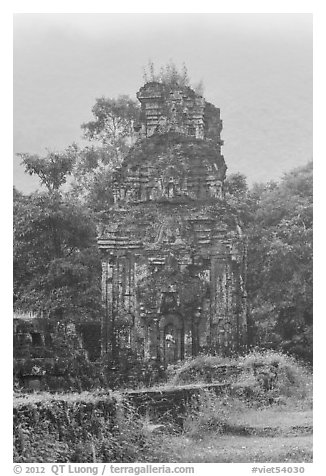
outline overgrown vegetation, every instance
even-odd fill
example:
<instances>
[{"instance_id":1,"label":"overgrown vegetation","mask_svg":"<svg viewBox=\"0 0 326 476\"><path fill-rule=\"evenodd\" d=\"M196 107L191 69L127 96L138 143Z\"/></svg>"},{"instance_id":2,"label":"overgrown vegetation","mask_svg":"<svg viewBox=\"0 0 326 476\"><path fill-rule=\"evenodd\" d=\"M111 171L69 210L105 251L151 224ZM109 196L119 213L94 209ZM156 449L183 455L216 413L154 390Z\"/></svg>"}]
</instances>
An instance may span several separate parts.
<instances>
[{"instance_id":1,"label":"overgrown vegetation","mask_svg":"<svg viewBox=\"0 0 326 476\"><path fill-rule=\"evenodd\" d=\"M249 343L264 348L280 349L311 362L312 358L312 164L285 175L280 184L256 185L249 191L244 177L230 176L226 184L228 205L238 213L244 230L248 237L248 259L247 284L249 311ZM16 310L35 311L61 319L81 319L92 319L101 316L100 277L100 260L95 242L97 217L95 212L62 191L51 189L56 186L54 182L48 193L36 193L26 197L15 190L14 197L14 297ZM49 167L45 164L41 174L46 174ZM29 165L29 170L36 165L34 158Z\"/></svg>"},{"instance_id":2,"label":"overgrown vegetation","mask_svg":"<svg viewBox=\"0 0 326 476\"><path fill-rule=\"evenodd\" d=\"M96 100L93 110L94 119L82 125L85 136L91 143L83 150L74 145L61 152L50 152L44 157L28 154L20 154L26 173L38 176L46 189L26 196L14 189L14 306L17 311L31 311L48 318L54 325L66 327L71 322L99 322L104 312L101 301L100 258L96 243L97 226L100 217L113 202L113 179L118 179L115 171L133 144L133 123L138 120L139 108L137 102L125 96L117 98L101 98ZM246 177L241 174L230 175L225 182L226 203L225 214L232 221L237 215L241 225L248 238L248 263L247 276L249 345L288 352L308 362L312 363L312 163L284 174L281 181L247 187ZM120 369L104 370L118 385L131 385L140 381L149 384L161 380L161 370L122 350ZM150 61L144 80L157 81L170 85L189 86L190 82L186 66L181 71L171 62L158 73ZM168 138L154 134L145 144L140 141L134 148L134 159L141 161L147 157L163 152ZM171 133L169 145L182 142L188 158L193 156L193 160L200 160L199 150L209 159L205 144L198 140L193 143L189 138L177 138ZM184 367L175 378L185 382L191 373L203 381L214 378L214 370L210 376L202 370L197 371L191 362L188 368ZM137 222L137 216L126 206L126 223ZM127 316L118 315L115 325L122 328ZM67 361L73 360L74 348L67 346ZM163 213L156 203L153 207L153 217ZM216 360L216 372L221 374L223 362ZM84 373L85 363L80 363L80 373ZM183 160L182 154L175 152L178 161ZM216 208L216 203L209 207L210 214ZM80 388L90 388L97 385L86 384ZM140 204L136 213L144 213ZM218 212L224 207L221 202Z\"/></svg>"},{"instance_id":3,"label":"overgrown vegetation","mask_svg":"<svg viewBox=\"0 0 326 476\"><path fill-rule=\"evenodd\" d=\"M160 418L161 424L158 428L154 421L139 415L136 409L126 402L121 392L115 392L108 396L105 390L90 393L55 395L46 394L22 395L17 397L15 408L15 447L14 462L168 462L185 461L202 462L223 461L227 457L220 449L219 438L251 436L262 440L264 451L259 457L260 461L283 461L294 462L311 461L310 436L312 429L311 411L312 381L311 373L291 357L279 353L269 352L253 352L236 361L242 371L231 378L231 388L220 396L204 390L195 398L184 416L182 429L179 421L173 425L170 418ZM273 437L289 437L286 444L269 454L262 439ZM227 458L236 462L257 461L257 456L253 448L250 456L233 452L231 444ZM266 386L267 369L277 366L277 377ZM199 358L194 361L193 367L206 369L209 361ZM206 446L203 460L195 448L198 444ZM207 455L207 448L216 448L214 454ZM223 361L223 365L234 365L234 361ZM301 441L302 451L298 451L297 441ZM190 447L195 452L190 456ZM184 366L189 369L190 362Z\"/></svg>"},{"instance_id":4,"label":"overgrown vegetation","mask_svg":"<svg viewBox=\"0 0 326 476\"><path fill-rule=\"evenodd\" d=\"M195 400L184 422L184 436L201 445L198 451L195 444L186 444L188 448L186 461L201 462L225 462L282 461L287 462L312 461L312 444L310 436L312 432L312 375L310 370L290 356L277 352L270 351L260 352L255 351L237 360L236 364L240 370L231 377L231 389L220 398L211 392L204 391L199 399ZM234 449L229 435L236 439L238 448ZM267 439L276 436L277 440L272 441L268 450ZM193 369L201 367L198 359L192 365ZM209 363L216 368L221 363L213 360ZM242 445L250 451L245 453L238 450ZM254 437L254 445L248 439L249 435ZM189 373L190 362L184 370ZM173 446L178 445L178 441L174 441ZM216 451L207 451L207 447ZM276 441L282 442L278 447ZM227 449L222 450L223 444Z\"/></svg>"},{"instance_id":5,"label":"overgrown vegetation","mask_svg":"<svg viewBox=\"0 0 326 476\"><path fill-rule=\"evenodd\" d=\"M133 417L134 409L118 405L116 401L111 397L84 394L82 399L73 395L69 398L53 399L20 405L15 409L14 416L16 422L14 436L14 458L16 462L99 462L108 460L117 461L134 461L140 448L140 422Z\"/></svg>"},{"instance_id":6,"label":"overgrown vegetation","mask_svg":"<svg viewBox=\"0 0 326 476\"><path fill-rule=\"evenodd\" d=\"M231 374L238 371L237 363L238 363L237 359L228 357L205 355L201 355L195 358L190 358L185 361L181 361L174 365L170 365L167 370L168 374L169 382L174 385L178 385L194 383L210 383L214 381L222 381L230 377Z\"/></svg>"},{"instance_id":7,"label":"overgrown vegetation","mask_svg":"<svg viewBox=\"0 0 326 476\"><path fill-rule=\"evenodd\" d=\"M225 184L228 202L237 210L242 226L248 237L248 255L247 286L249 310L249 331L250 343L265 348L271 348L289 352L299 358L312 362L313 352L312 343L313 313L313 167L311 162L305 166L297 168L285 174L279 183L255 184L250 190L243 175L237 174L229 177Z\"/></svg>"},{"instance_id":8,"label":"overgrown vegetation","mask_svg":"<svg viewBox=\"0 0 326 476\"><path fill-rule=\"evenodd\" d=\"M197 94L202 95L204 91L203 81L201 81L194 85L190 85L190 80L188 70L184 62L181 69L178 68L175 63L171 59L165 66L161 66L158 72L156 71L154 62L149 59L147 66L143 68L143 79L145 83L150 82L158 82L169 87L191 87Z\"/></svg>"},{"instance_id":9,"label":"overgrown vegetation","mask_svg":"<svg viewBox=\"0 0 326 476\"><path fill-rule=\"evenodd\" d=\"M312 401L312 379L311 370L304 364L299 362L292 356L271 350L261 351L255 350L243 356L231 358L225 358L218 356L209 356L205 355L190 359L186 362L169 368L169 383L176 385L181 385L194 383L231 382L232 395L250 406L252 405L258 407L275 403L279 404L288 403L292 399L297 402L303 401L307 404Z\"/></svg>"},{"instance_id":10,"label":"overgrown vegetation","mask_svg":"<svg viewBox=\"0 0 326 476\"><path fill-rule=\"evenodd\" d=\"M26 196L14 189L14 306L17 311L33 312L46 318L55 331L55 340L41 349L35 345L32 354L14 362L15 382L18 389L22 374L43 379L44 387L50 391L60 390L67 393L25 395L20 388L16 399L14 437L14 458L16 462L129 462L165 461L211 462L278 461L291 462L312 461L310 443L306 438L311 431L312 375L306 364L312 362L312 164L290 171L280 181L248 187L246 177L239 173L229 176L224 185L228 205L208 204L211 212L222 213L222 208L231 220L237 219L248 238L248 267L247 274L249 347L257 349L246 355L229 358L203 355L174 365L165 370L160 363L145 360L122 345L118 350L120 363L98 360L91 363L75 332L68 330L81 323L99 323L104 312L101 301L100 258L96 243L97 226L100 217L113 202L113 182L118 176L115 172L134 143L133 125L139 118L139 104L125 95L118 98L98 98L93 109L93 120L83 124L84 137L91 142L83 150L74 145L61 152L50 152L45 156L20 154L26 173L38 176L45 189ZM229 382L229 386L221 397L204 391L194 399L183 419L183 428L169 424L157 436L154 423L124 401L120 392L107 396L107 387L116 389L146 387L161 384L160 390L187 385L199 386L214 382ZM158 73L150 61L144 80L160 82L168 86L188 87L190 83L186 67L180 72L172 62ZM140 142L134 146L134 160L141 161L156 154L165 153L166 137L155 135L144 144ZM199 148L209 161L203 142L169 134L169 147L182 141L186 155L200 162ZM192 300L207 293L185 274L179 273L180 286L187 295L189 307L196 306ZM262 441L252 446L241 439L245 436L278 436L280 447ZM115 323L118 347L128 316L118 315ZM230 433L238 439L234 451L224 452ZM147 208L149 222L153 213L163 217L158 204L154 204L153 209ZM138 221L126 204L126 223ZM182 152L175 153L171 160L183 160ZM298 363L294 357L304 360L305 364ZM140 204L136 213L143 214ZM248 452L240 450L248 444ZM200 86L194 89L201 95ZM180 203L180 209L189 205Z\"/></svg>"}]
</instances>

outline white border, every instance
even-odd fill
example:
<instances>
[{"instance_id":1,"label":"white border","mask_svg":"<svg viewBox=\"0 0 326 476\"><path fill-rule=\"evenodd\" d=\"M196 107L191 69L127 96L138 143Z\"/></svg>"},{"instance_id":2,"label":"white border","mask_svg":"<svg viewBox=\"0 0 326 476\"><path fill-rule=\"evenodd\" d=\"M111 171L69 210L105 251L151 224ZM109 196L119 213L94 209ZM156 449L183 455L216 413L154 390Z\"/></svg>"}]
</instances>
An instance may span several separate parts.
<instances>
[{"instance_id":1,"label":"white border","mask_svg":"<svg viewBox=\"0 0 326 476\"><path fill-rule=\"evenodd\" d=\"M188 13L314 13L314 98L314 153L315 157L314 170L315 206L314 227L316 236L314 244L315 260L315 352L315 399L317 406L315 419L317 435L314 439L314 464L306 466L306 474L323 474L324 434L323 428L325 389L324 381L325 369L325 359L321 351L325 341L325 319L321 297L325 293L323 284L325 271L324 248L325 236L322 225L325 220L324 201L324 167L326 156L322 147L325 143L325 128L324 121L320 121L321 115L324 111L326 82L324 69L326 40L325 35L326 25L322 2L289 1L259 2L237 2L233 1L223 2L178 2L169 0L164 2L142 1L133 2L129 1L111 2L106 1L80 2L59 1L53 2L29 1L16 1L2 10L0 27L2 54L1 92L2 100L1 129L6 140L2 158L1 213L3 230L1 234L2 268L1 279L3 327L2 332L4 346L0 346L3 366L1 376L3 384L2 397L2 440L3 462L8 462L8 472L4 469L3 474L12 474L11 456L12 452L11 429L12 422L11 413L8 409L11 405L11 367L10 363L12 352L11 340L12 308L11 300L12 264L11 253L12 243L11 234L12 212L11 190L12 166L11 161L12 151L12 13ZM196 465L196 474L249 474L251 465L243 464L231 465L205 465Z\"/></svg>"}]
</instances>

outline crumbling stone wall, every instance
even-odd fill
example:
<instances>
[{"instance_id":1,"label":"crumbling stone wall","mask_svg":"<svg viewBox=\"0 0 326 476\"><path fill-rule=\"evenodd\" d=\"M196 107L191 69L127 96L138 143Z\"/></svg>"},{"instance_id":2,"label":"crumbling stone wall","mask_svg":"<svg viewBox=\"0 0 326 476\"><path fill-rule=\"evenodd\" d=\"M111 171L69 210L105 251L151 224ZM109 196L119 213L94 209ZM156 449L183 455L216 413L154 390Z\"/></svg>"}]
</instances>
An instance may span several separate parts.
<instances>
[{"instance_id":1,"label":"crumbling stone wall","mask_svg":"<svg viewBox=\"0 0 326 476\"><path fill-rule=\"evenodd\" d=\"M137 94L137 97L141 104L141 121L137 128L141 135L145 137L151 137L154 133L177 132L199 139L212 138L219 144L222 125L220 118L220 111L211 104L206 102L204 98L196 93L189 87L178 88L157 82L150 82L141 88Z\"/></svg>"},{"instance_id":2,"label":"crumbling stone wall","mask_svg":"<svg viewBox=\"0 0 326 476\"><path fill-rule=\"evenodd\" d=\"M169 363L204 350L222 354L240 350L246 343L246 298L245 287L246 241L238 225L237 216L225 201L223 188L226 166L221 150L220 134L222 127L219 110L189 88L169 87L163 84L152 82L142 87L137 95L141 103L141 123L136 126L140 137L116 173L114 190L115 204L106 212L106 218L100 225L98 242L103 258L102 288L106 311L103 323L103 352L111 352L116 359L119 346L123 345L135 350L145 357Z\"/></svg>"},{"instance_id":3,"label":"crumbling stone wall","mask_svg":"<svg viewBox=\"0 0 326 476\"><path fill-rule=\"evenodd\" d=\"M84 322L78 324L58 322L43 317L39 317L33 316L21 316L14 318L13 327L14 384L29 390L49 389L50 390L79 389L92 386L101 372L91 363L101 358L101 323L96 321Z\"/></svg>"}]
</instances>

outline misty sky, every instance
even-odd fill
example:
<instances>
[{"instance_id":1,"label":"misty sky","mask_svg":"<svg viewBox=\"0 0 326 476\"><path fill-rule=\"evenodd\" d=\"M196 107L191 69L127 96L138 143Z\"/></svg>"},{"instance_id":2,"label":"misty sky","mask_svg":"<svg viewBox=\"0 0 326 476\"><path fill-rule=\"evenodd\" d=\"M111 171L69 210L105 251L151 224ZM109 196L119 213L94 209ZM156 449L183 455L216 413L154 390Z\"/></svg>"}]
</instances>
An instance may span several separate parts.
<instances>
[{"instance_id":1,"label":"misty sky","mask_svg":"<svg viewBox=\"0 0 326 476\"><path fill-rule=\"evenodd\" d=\"M273 14L15 14L14 27L14 152L45 153L46 149L61 150L73 142L81 143L81 124L91 119L91 109L98 96L116 97L120 94L127 94L134 98L143 81L142 67L151 59L159 68L171 59L180 67L185 61L193 84L203 79L205 98L220 108L224 126L222 137L225 142L223 150L229 173L239 171L247 175L249 183L279 179L283 173L312 159L312 14ZM37 180L25 175L19 164L19 159L14 157L14 183L21 191L30 192L37 186Z\"/></svg>"}]
</instances>

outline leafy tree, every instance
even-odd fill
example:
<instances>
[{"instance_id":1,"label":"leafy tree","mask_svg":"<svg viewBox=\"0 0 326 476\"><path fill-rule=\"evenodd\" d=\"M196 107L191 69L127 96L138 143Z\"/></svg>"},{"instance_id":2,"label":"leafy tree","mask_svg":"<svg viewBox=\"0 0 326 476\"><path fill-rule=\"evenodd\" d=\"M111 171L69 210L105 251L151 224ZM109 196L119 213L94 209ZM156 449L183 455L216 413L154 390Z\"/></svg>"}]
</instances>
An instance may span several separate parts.
<instances>
[{"instance_id":1,"label":"leafy tree","mask_svg":"<svg viewBox=\"0 0 326 476\"><path fill-rule=\"evenodd\" d=\"M272 182L265 184L256 184L249 190L245 176L239 173L230 175L225 182L226 199L229 205L239 217L239 223L247 235L248 243L248 259L247 282L249 312L249 326L253 342L259 345L277 348L294 353L298 356L310 360L312 359L312 219L312 163L284 175L280 183Z\"/></svg>"},{"instance_id":2,"label":"leafy tree","mask_svg":"<svg viewBox=\"0 0 326 476\"><path fill-rule=\"evenodd\" d=\"M85 138L100 143L110 155L113 166L119 165L122 159L132 144L134 133L133 127L134 123L139 117L139 109L138 102L123 94L116 99L102 97L97 99L95 104L92 110L95 120L82 124Z\"/></svg>"},{"instance_id":3,"label":"leafy tree","mask_svg":"<svg viewBox=\"0 0 326 476\"><path fill-rule=\"evenodd\" d=\"M312 359L312 314L313 310L312 291L312 240L313 234L312 225L313 221L312 204L312 166L310 162L307 166L296 169L285 175L279 185L271 184L264 189L260 188L260 199L256 203L254 218L248 228L249 243L248 258L248 287L249 297L259 332L259 339L263 342L270 341L270 343L308 359Z\"/></svg>"},{"instance_id":4,"label":"leafy tree","mask_svg":"<svg viewBox=\"0 0 326 476\"><path fill-rule=\"evenodd\" d=\"M228 205L232 209L234 214L238 217L239 224L243 230L247 230L249 225L253 222L258 203L260 199L260 196L255 196L249 192L246 176L240 172L231 174L225 179L224 186L225 198Z\"/></svg>"},{"instance_id":5,"label":"leafy tree","mask_svg":"<svg viewBox=\"0 0 326 476\"><path fill-rule=\"evenodd\" d=\"M249 188L248 188L246 176L244 174L237 172L238 173L231 174L227 177L224 183L224 186L226 193L232 196L242 196L246 194L247 194Z\"/></svg>"},{"instance_id":6,"label":"leafy tree","mask_svg":"<svg viewBox=\"0 0 326 476\"><path fill-rule=\"evenodd\" d=\"M72 202L57 195L41 194L37 193L30 196L16 198L14 202L14 294L15 308L42 312L51 317L73 319L96 317L101 312L100 280L100 261L96 244L95 227L89 212Z\"/></svg>"},{"instance_id":7,"label":"leafy tree","mask_svg":"<svg viewBox=\"0 0 326 476\"><path fill-rule=\"evenodd\" d=\"M134 129L134 123L139 120L140 109L138 103L127 96L120 96L116 99L104 97L97 99L92 111L94 116L94 120L83 124L84 137L90 141L91 145L78 150L76 162L73 171L73 179L71 185L71 193L73 197L78 199L87 206L96 211L100 210L112 203L112 174L116 168L120 166L123 159L135 142Z\"/></svg>"},{"instance_id":8,"label":"leafy tree","mask_svg":"<svg viewBox=\"0 0 326 476\"><path fill-rule=\"evenodd\" d=\"M87 207L96 212L101 211L109 206L113 204L113 174L115 168L112 162L112 157L110 151L103 147L86 147L79 151L78 158L73 173L73 179L71 183L70 191L71 197L78 200Z\"/></svg>"},{"instance_id":9,"label":"leafy tree","mask_svg":"<svg viewBox=\"0 0 326 476\"><path fill-rule=\"evenodd\" d=\"M74 144L61 153L57 152L49 152L46 157L40 157L35 154L33 155L24 153L16 154L22 158L22 163L25 167L25 171L30 175L37 175L39 178L42 184L46 186L49 192L54 192L59 190L66 182L69 175L71 175L73 168L77 158L77 146Z\"/></svg>"},{"instance_id":10,"label":"leafy tree","mask_svg":"<svg viewBox=\"0 0 326 476\"><path fill-rule=\"evenodd\" d=\"M48 190L44 193L37 193L27 196L14 192L14 299L16 309L37 311L59 318L75 318L96 317L101 311L100 280L100 261L96 243L96 227L89 210L67 196L63 196L59 186L66 182L67 175L70 174L76 149L75 148L71 157L60 153L56 164L52 153L46 158L41 159L25 154L23 158L27 172L37 174L46 185Z\"/></svg>"}]
</instances>

